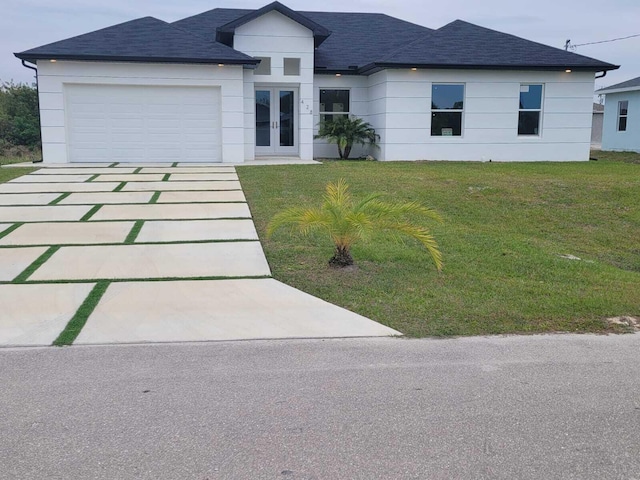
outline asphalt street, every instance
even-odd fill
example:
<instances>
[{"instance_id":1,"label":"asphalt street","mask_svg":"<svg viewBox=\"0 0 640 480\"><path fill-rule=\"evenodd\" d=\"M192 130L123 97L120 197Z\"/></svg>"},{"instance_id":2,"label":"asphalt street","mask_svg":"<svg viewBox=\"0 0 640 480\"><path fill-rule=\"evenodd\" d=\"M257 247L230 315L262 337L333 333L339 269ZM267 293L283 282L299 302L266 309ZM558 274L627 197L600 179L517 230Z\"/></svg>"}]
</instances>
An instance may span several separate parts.
<instances>
[{"instance_id":1,"label":"asphalt street","mask_svg":"<svg viewBox=\"0 0 640 480\"><path fill-rule=\"evenodd\" d=\"M563 335L425 340L386 339L298 340L85 347L0 349L0 479L269 479L290 480L333 479L591 479L640 480L640 334L615 336Z\"/></svg>"}]
</instances>

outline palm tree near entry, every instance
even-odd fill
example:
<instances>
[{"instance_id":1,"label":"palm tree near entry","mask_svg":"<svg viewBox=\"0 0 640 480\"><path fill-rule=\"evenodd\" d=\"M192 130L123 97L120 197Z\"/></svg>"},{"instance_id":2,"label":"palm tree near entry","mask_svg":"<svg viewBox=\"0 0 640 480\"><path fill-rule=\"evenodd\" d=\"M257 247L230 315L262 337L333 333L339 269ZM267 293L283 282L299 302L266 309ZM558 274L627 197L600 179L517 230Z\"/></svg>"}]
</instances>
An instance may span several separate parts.
<instances>
[{"instance_id":1,"label":"palm tree near entry","mask_svg":"<svg viewBox=\"0 0 640 480\"><path fill-rule=\"evenodd\" d=\"M352 199L347 183L342 179L327 185L323 204L318 208L292 207L274 216L267 227L267 235L271 236L275 231L284 226L288 226L293 230L307 236L312 230L321 230L328 234L335 246L334 256L328 261L331 266L342 267L352 265L354 261L351 255L351 248L354 243L368 239L374 231L389 231L411 237L419 241L428 251L438 271L443 268L442 255L434 238L427 228L415 224L406 219L407 214L421 214L434 220L441 221L441 218L437 212L416 202L400 203L387 203L380 200L381 194L372 194L357 202Z\"/></svg>"},{"instance_id":2,"label":"palm tree near entry","mask_svg":"<svg viewBox=\"0 0 640 480\"><path fill-rule=\"evenodd\" d=\"M359 118L346 115L337 115L331 119L321 120L318 133L314 138L319 139L326 139L328 142L337 144L340 159L348 159L354 144L360 144L364 146L368 143L377 148L377 141L380 137L375 132L374 128L368 123Z\"/></svg>"}]
</instances>

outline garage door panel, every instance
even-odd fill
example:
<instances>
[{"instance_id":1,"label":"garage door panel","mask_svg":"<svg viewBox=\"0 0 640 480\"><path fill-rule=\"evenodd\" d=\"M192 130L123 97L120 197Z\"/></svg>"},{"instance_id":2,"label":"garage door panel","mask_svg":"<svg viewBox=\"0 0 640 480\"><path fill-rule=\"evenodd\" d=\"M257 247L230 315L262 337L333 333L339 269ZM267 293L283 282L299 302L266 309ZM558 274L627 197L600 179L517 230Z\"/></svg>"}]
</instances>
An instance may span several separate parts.
<instances>
[{"instance_id":1,"label":"garage door panel","mask_svg":"<svg viewBox=\"0 0 640 480\"><path fill-rule=\"evenodd\" d=\"M139 86L127 85L66 85L65 92L67 111L67 137L71 162L113 161L124 162L190 162L194 161L221 162L220 88Z\"/></svg>"}]
</instances>

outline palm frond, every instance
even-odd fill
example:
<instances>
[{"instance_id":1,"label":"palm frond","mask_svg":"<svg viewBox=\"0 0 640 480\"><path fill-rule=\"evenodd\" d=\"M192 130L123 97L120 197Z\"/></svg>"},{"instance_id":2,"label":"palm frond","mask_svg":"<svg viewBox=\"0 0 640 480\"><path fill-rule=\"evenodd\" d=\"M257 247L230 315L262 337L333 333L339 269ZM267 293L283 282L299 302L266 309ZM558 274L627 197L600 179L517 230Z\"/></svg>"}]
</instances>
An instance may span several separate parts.
<instances>
[{"instance_id":1,"label":"palm frond","mask_svg":"<svg viewBox=\"0 0 640 480\"><path fill-rule=\"evenodd\" d=\"M393 232L399 232L417 240L427 249L438 271L441 271L443 266L442 255L435 239L427 228L407 222L387 222L377 224L376 226L383 230L389 230Z\"/></svg>"},{"instance_id":2,"label":"palm frond","mask_svg":"<svg viewBox=\"0 0 640 480\"><path fill-rule=\"evenodd\" d=\"M443 220L439 213L433 209L425 206L417 202L395 203L390 203L379 201L374 200L366 204L366 211L371 215L384 218L389 217L396 217L413 214L419 214L439 222L442 222Z\"/></svg>"},{"instance_id":3,"label":"palm frond","mask_svg":"<svg viewBox=\"0 0 640 480\"><path fill-rule=\"evenodd\" d=\"M292 230L296 230L303 235L308 235L312 229L322 227L326 228L330 220L322 209L314 209L302 207L292 207L277 214L273 217L267 226L267 239L277 230L285 226L289 226Z\"/></svg>"},{"instance_id":4,"label":"palm frond","mask_svg":"<svg viewBox=\"0 0 640 480\"><path fill-rule=\"evenodd\" d=\"M324 202L320 208L292 207L274 216L267 228L267 235L270 236L278 229L286 225L305 236L315 229L324 229L338 249L348 252L352 245L358 241L370 239L374 230L383 230L389 232L395 239L400 239L404 236L416 239L427 249L438 271L443 268L442 255L434 238L427 228L410 222L406 217L407 215L420 214L438 221L443 221L437 212L416 202L398 203L386 203L380 200L380 194L370 194L354 205L348 185L344 179L329 183L325 188Z\"/></svg>"}]
</instances>

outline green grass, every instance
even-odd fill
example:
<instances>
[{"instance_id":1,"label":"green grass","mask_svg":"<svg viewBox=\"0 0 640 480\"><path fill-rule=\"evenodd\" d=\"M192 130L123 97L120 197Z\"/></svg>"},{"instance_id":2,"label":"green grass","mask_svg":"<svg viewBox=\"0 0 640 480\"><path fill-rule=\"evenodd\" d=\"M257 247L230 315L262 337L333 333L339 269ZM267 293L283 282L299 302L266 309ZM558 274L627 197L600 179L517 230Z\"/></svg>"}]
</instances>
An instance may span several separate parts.
<instances>
[{"instance_id":1,"label":"green grass","mask_svg":"<svg viewBox=\"0 0 640 480\"><path fill-rule=\"evenodd\" d=\"M34 160L41 159L41 153L37 151L28 156L18 157L8 157L0 155L0 183L4 183L13 179L32 172L38 167L38 164L34 164L34 169L24 167L22 168L1 168L4 166L9 164L31 162Z\"/></svg>"},{"instance_id":2,"label":"green grass","mask_svg":"<svg viewBox=\"0 0 640 480\"><path fill-rule=\"evenodd\" d=\"M64 329L51 345L60 346L71 345L75 340L81 331L89 317L93 312L111 282L106 281L98 281L88 296L68 323Z\"/></svg>"},{"instance_id":3,"label":"green grass","mask_svg":"<svg viewBox=\"0 0 640 480\"><path fill-rule=\"evenodd\" d=\"M605 317L640 314L640 166L628 161L631 156L608 154L598 161L574 163L330 162L320 166L293 165L264 168L240 167L238 172L275 278L305 291L397 329L411 337L567 331L580 332L614 331L604 322ZM444 224L429 224L444 254L445 268L438 275L426 251L413 241L399 243L383 234L352 249L358 270L337 272L326 265L333 251L330 242L319 234L307 238L289 237L285 230L265 239L266 222L276 213L291 205L318 205L327 182L345 177L356 197L379 191L395 201L419 201L438 210L445 219ZM581 257L581 261L560 258L563 253Z\"/></svg>"},{"instance_id":4,"label":"green grass","mask_svg":"<svg viewBox=\"0 0 640 480\"><path fill-rule=\"evenodd\" d=\"M614 161L630 163L640 164L640 153L634 152L615 152L599 151L593 150L595 151L591 151L591 158L600 161Z\"/></svg>"}]
</instances>

